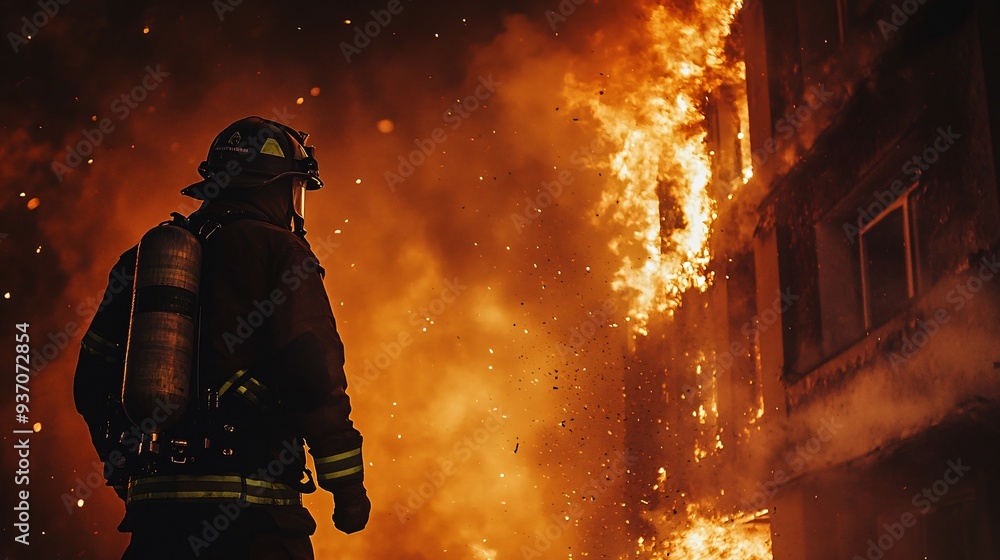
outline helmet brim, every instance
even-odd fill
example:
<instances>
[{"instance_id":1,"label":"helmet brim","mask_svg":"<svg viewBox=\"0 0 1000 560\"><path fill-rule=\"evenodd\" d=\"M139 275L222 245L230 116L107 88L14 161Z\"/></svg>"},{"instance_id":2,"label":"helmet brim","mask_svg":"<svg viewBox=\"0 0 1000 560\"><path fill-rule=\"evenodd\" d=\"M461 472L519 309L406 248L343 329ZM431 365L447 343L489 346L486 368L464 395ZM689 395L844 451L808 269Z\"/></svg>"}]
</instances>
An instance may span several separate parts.
<instances>
[{"instance_id":1,"label":"helmet brim","mask_svg":"<svg viewBox=\"0 0 1000 560\"><path fill-rule=\"evenodd\" d=\"M235 187L242 190L261 188L281 179L289 177L300 177L306 180L306 190L320 190L324 185L323 181L317 176L309 173L301 172L286 172L275 176L261 180L252 177L242 176L233 177L224 187L220 187L214 179L213 174L203 180L192 184L181 190L180 194L199 200L210 200L218 197L226 188Z\"/></svg>"}]
</instances>

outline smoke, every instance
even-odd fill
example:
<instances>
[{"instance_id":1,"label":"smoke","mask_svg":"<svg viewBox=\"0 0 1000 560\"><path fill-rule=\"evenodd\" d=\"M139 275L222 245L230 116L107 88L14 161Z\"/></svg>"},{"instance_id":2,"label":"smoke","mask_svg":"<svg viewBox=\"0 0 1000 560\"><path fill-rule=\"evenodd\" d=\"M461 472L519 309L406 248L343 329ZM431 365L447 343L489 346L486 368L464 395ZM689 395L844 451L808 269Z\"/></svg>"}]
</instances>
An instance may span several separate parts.
<instances>
[{"instance_id":1,"label":"smoke","mask_svg":"<svg viewBox=\"0 0 1000 560\"><path fill-rule=\"evenodd\" d=\"M942 279L937 290L927 297L900 334L871 348L862 358L871 364L871 373L859 371L857 382L844 386L832 383L831 391L836 397L814 402L805 402L790 420L801 426L789 434L790 441L799 442L803 430L815 430L822 418L834 418L843 423L843 430L823 454L822 461L836 464L882 448L890 448L912 434L937 425L959 411L973 411L998 394L991 334L996 327L997 294L995 257L990 253L968 270Z\"/></svg>"},{"instance_id":2,"label":"smoke","mask_svg":"<svg viewBox=\"0 0 1000 560\"><path fill-rule=\"evenodd\" d=\"M611 326L620 317L595 318L612 294L606 282L615 261L600 251L608 244L608 233L594 229L589 214L602 190L600 172L570 161L575 150L588 157L593 136L559 106L564 72L575 56L544 32L544 24L519 15L505 18L503 31L491 42L471 51L464 76L445 92L413 86L431 81L403 68L386 67L380 91L413 90L406 103L418 111L362 102L345 128L354 131L348 148L333 156L354 172L347 182L357 182L339 208L320 207L319 214L352 214L342 231L344 251L336 257L329 277L339 279L343 302L342 327L355 373L372 364L377 371L356 400L358 422L370 439L371 479L394 482L373 487L373 499L383 504L370 529L376 536L346 553L432 557L467 556L473 543L491 558L523 554L581 550L592 518L601 519L614 494L596 495L588 480L603 473L620 447L619 369L625 334ZM345 550L338 539L320 534L318 550ZM394 122L393 134L380 134L374 125L383 118ZM589 321L600 323L589 338L574 334ZM463 287L449 303L446 284ZM408 340L413 339L393 357L394 341ZM568 514L573 506L585 508L582 519ZM504 420L491 432L491 411ZM387 172L406 180L388 185Z\"/></svg>"},{"instance_id":3,"label":"smoke","mask_svg":"<svg viewBox=\"0 0 1000 560\"><path fill-rule=\"evenodd\" d=\"M85 482L95 469L83 421L71 408L71 386L77 346L117 256L171 212L195 209L176 192L197 178L195 171L216 132L237 118L257 113L311 133L327 188L308 199L308 235L327 272L327 286L345 345L355 421L366 437L367 482L375 507L369 529L349 538L332 530L330 497L321 491L306 500L321 525L314 540L317 556L435 558L600 553L611 555L627 548L619 488L624 484L622 371L625 346L624 315L608 283L619 263L606 249L617 232L592 220L606 182L600 134L584 113L570 109L563 96L566 72L599 79L602 62L617 55L608 39L632 14L630 7L583 4L554 27L538 6L497 18L489 6L441 11L411 3L350 65L340 58L339 43L353 38L349 21L365 23L370 7L325 9L310 19L246 2L220 21L210 8L193 12L163 4L141 9L67 5L13 61L21 79L6 88L3 103L11 137L4 149L4 176L10 179L2 201L4 270L21 272L3 279L5 317L28 319L38 349L56 348L32 382L42 431L34 436L38 474L32 485L37 550L85 557L114 557L127 539L112 529L123 510L109 490ZM133 46L112 68L95 62L119 51L117 40ZM166 74L156 86L144 78L151 68ZM28 211L26 200L38 197L40 205Z\"/></svg>"}]
</instances>

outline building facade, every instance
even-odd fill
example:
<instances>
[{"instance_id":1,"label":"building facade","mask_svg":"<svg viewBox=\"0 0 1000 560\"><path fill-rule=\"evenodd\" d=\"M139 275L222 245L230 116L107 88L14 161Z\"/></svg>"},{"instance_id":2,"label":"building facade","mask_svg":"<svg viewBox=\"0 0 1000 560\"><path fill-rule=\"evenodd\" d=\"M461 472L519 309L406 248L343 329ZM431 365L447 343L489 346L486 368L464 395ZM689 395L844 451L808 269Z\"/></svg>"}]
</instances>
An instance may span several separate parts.
<instances>
[{"instance_id":1,"label":"building facade","mask_svg":"<svg viewBox=\"0 0 1000 560\"><path fill-rule=\"evenodd\" d=\"M626 396L633 412L627 444L664 469L640 469L631 480L631 498L649 504L634 520L639 535L654 531L649 521L698 503L722 513L758 513L744 521L769 524L775 560L1000 558L1000 197L1000 53L998 5L988 0L746 0L732 37L746 59L746 99L755 176L720 205L713 242L714 284L704 293L686 294L682 307L638 341L626 379ZM734 134L744 131L728 93L714 92L707 112L717 177L732 173Z\"/></svg>"}]
</instances>

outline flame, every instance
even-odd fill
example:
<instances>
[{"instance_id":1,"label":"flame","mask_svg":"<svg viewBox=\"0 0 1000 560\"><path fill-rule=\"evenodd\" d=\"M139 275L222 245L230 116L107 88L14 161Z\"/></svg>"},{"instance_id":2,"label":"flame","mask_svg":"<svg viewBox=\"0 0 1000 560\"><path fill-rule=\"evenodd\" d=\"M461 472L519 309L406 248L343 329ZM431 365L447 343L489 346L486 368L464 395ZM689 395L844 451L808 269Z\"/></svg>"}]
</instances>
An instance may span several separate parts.
<instances>
[{"instance_id":1,"label":"flame","mask_svg":"<svg viewBox=\"0 0 1000 560\"><path fill-rule=\"evenodd\" d=\"M718 401L718 388L715 368L713 363L709 361L704 352L698 352L695 372L697 376L698 390L696 397L702 400L696 411L692 411L692 417L696 419L697 423L694 427L696 431L694 446L694 459L697 464L711 453L716 453L724 448L718 423L719 418Z\"/></svg>"},{"instance_id":2,"label":"flame","mask_svg":"<svg viewBox=\"0 0 1000 560\"><path fill-rule=\"evenodd\" d=\"M722 559L757 560L770 560L772 557L769 524L759 522L758 517L766 514L766 510L750 516L744 515L733 517L716 517L703 514L698 507L693 505L688 507L687 516L683 527L668 535L668 538L659 543L655 537L648 540L641 537L637 540L639 554L654 560L716 560Z\"/></svg>"},{"instance_id":3,"label":"flame","mask_svg":"<svg viewBox=\"0 0 1000 560\"><path fill-rule=\"evenodd\" d=\"M470 547L476 560L496 560L497 556L497 551L486 547L486 546L479 543L472 543Z\"/></svg>"},{"instance_id":4,"label":"flame","mask_svg":"<svg viewBox=\"0 0 1000 560\"><path fill-rule=\"evenodd\" d=\"M266 114L290 104L296 127L323 130L319 124L346 121L343 149L325 151L324 169L349 169L336 175L349 187L317 199L314 242L342 235L344 248L322 257L337 284L329 289L347 346L357 421L371 445L371 491L377 502L372 524L362 537L336 535L329 520L330 496L319 492L306 499L321 523L314 541L318 557L472 557L484 560L518 557L526 540L534 547L538 532L554 526L565 533L543 558L571 548L576 556L587 530L611 535L615 525L601 526L602 501L611 504L616 487L603 497L591 495L581 517L550 519L554 493L578 496L589 473L585 461L600 444L619 441L610 430L585 433L550 428L564 416L580 418L578 401L591 406L595 423L603 429L603 404L580 400L574 378L596 395L611 364L606 353L575 372L561 373L558 393L545 376L544 352L525 352L525 348L548 348L553 336L518 310L528 282L507 271L527 267L522 247L545 248L540 237L492 230L483 218L452 220L456 205L440 203L441 185L464 185L467 178L513 167L507 149L549 153L509 132L535 103L533 94L550 101L550 92L538 88L538 78L566 67L563 58L509 56L519 46L525 39L524 26L514 19L509 33L468 65L470 72L510 63L495 104L471 117L422 170L434 170L435 179L413 177L398 194L377 186L388 162L413 149L410 134L425 134L441 123L436 91L407 100L406 111L387 111L383 96L327 104L301 85L260 96L240 95L255 78L234 77L204 85L206 102L200 111L174 111L169 107L129 120L121 137L155 137L167 126L198 132L175 145L181 156L139 143L133 153L102 149L87 175L77 172L81 192L112 195L116 220L49 219L52 253L67 262L65 277L96 276L97 281L75 282L59 303L72 305L104 286L107 261L114 262L116 244L136 238L177 202L172 184L190 180L193 169L211 139L218 114ZM653 313L674 309L687 289L705 290L711 282L709 240L718 204L707 190L713 179L702 111L706 94L729 73L742 73L742 66L726 63L720 49L738 4L693 0L695 15L677 15L661 5L649 11L648 28L639 31L646 50L616 57L616 92L590 104L605 136L612 140L613 179L603 198L601 215L624 233L615 245L622 264L613 285L631 298L630 323L643 326ZM699 398L705 421L699 445L711 454L720 442L717 426L711 375L705 374ZM478 432L487 402L510 405L513 418L484 445L463 443ZM473 287L440 315L410 314L438 299L440 281L453 275ZM553 290L551 282L542 307L570 325L577 324L575 290ZM126 206L135 197L114 178L120 169L136 170L135 183L165 187ZM378 372L377 389L358 393L359 377L394 346L391 365ZM418 494L440 476L442 460L455 463L454 473L429 498ZM447 193L465 202L482 199L480 191L456 189ZM107 240L111 231L123 239L114 243L73 244L74 237ZM68 439L81 430L79 418L61 421ZM386 61L385 77L401 75L401 65ZM594 277L604 277L603 254L597 252ZM342 136L331 131L316 144L329 146ZM40 204L35 192L25 194L21 204ZM412 517L396 517L397 507L409 509L413 498ZM68 216L75 206L46 204ZM510 259L511 268L482 265ZM568 233L589 233L573 221ZM567 249L564 259L551 259L561 266L575 254ZM429 74L421 65L414 65L414 77ZM612 407L623 399L608 391ZM77 198L82 205L94 207L91 198ZM394 209L393 220L385 220L386 208ZM400 351L400 336L412 343ZM393 270L392 278L371 271ZM631 540L602 546L631 546ZM379 235L360 235L370 227Z\"/></svg>"},{"instance_id":5,"label":"flame","mask_svg":"<svg viewBox=\"0 0 1000 560\"><path fill-rule=\"evenodd\" d=\"M719 207L753 177L748 131L748 107L744 96L730 101L741 126L735 137L740 151L732 170L713 177L716 154L707 143L706 109L714 92L724 85L745 88L745 66L741 60L728 60L724 49L743 0L697 0L686 10L658 4L650 8L638 50L620 58L625 63L608 74L623 95L586 96L596 88L570 82L570 89L576 88L578 104L588 107L613 150L607 163L614 174L596 210L619 234L609 247L622 261L611 286L629 301L628 316L635 334L646 335L651 316L672 317L689 290L704 292L713 282L711 238ZM699 504L688 503L686 516L676 516L671 508L649 512L658 535L639 537L636 558L706 560L771 558L769 525L754 516L721 517L713 513L712 498L706 495ZM714 362L700 352L695 356L696 402L687 425L694 430L693 463L702 463L724 450L718 407L718 389ZM665 487L667 470L661 467L653 491Z\"/></svg>"},{"instance_id":6,"label":"flame","mask_svg":"<svg viewBox=\"0 0 1000 560\"><path fill-rule=\"evenodd\" d=\"M576 91L575 101L589 107L614 150L609 163L618 181L605 192L597 212L627 233L610 244L613 251L623 262L611 286L630 300L629 317L636 331L644 335L651 313L673 314L683 293L692 289L703 291L712 283L709 242L718 204L706 190L712 178L710 156L705 145L706 131L702 106L707 93L728 79L745 82L745 65L728 62L722 49L742 0L700 0L687 17L662 6L652 7L646 26L647 36L652 38L642 52L621 58L629 65L611 74L625 93L617 102L585 96L593 86L580 87L571 79L571 89ZM742 183L753 175L748 156L743 158ZM661 197L673 202L661 209Z\"/></svg>"}]
</instances>

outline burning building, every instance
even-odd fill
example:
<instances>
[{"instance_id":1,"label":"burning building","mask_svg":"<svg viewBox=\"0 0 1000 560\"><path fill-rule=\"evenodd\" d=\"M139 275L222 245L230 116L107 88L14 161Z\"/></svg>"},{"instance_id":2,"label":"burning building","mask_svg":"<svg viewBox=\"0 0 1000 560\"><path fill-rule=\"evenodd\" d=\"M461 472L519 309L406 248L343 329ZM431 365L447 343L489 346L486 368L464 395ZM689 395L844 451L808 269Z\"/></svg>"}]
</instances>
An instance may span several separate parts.
<instances>
[{"instance_id":1,"label":"burning building","mask_svg":"<svg viewBox=\"0 0 1000 560\"><path fill-rule=\"evenodd\" d=\"M208 3L69 3L37 33L21 32L39 8L33 0L12 11L6 28L20 33L0 101L10 122L0 161L11 185L0 198L3 315L31 323L33 346L32 548L15 549L17 557L108 558L120 553L128 539L113 529L123 507L104 485L84 427L69 403L73 357L118 255L181 204L177 189L191 182L219 123L258 113L312 132L330 188L310 202L310 238L328 273L328 288L344 338L356 418L365 433L375 513L365 533L348 539L329 526L330 497L317 494L305 500L318 519L317 558L510 558L833 559L986 558L998 556L997 415L997 308L998 171L997 7L987 0L697 0L412 2L383 29L370 3L310 3L307 10L250 0ZM150 68L167 72L161 85L140 87ZM3 452L3 472L14 472L15 453Z\"/></svg>"},{"instance_id":2,"label":"burning building","mask_svg":"<svg viewBox=\"0 0 1000 560\"><path fill-rule=\"evenodd\" d=\"M998 86L997 6L992 2L749 0L745 2L697 2L663 18L675 26L665 34L651 17L650 33L661 34L669 59L647 75L646 98L619 105L640 118L606 117L605 128L618 142L612 165L626 186L612 197L613 219L645 226L635 240L624 239L617 289L631 301L632 352L625 376L628 448L643 458L628 482L637 557L818 559L993 558L1000 556L997 472L997 400L998 264ZM664 119L643 119L643 109ZM610 110L602 99L594 113Z\"/></svg>"}]
</instances>

